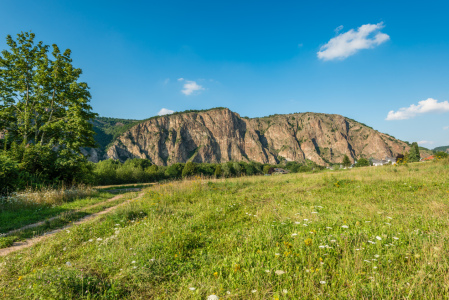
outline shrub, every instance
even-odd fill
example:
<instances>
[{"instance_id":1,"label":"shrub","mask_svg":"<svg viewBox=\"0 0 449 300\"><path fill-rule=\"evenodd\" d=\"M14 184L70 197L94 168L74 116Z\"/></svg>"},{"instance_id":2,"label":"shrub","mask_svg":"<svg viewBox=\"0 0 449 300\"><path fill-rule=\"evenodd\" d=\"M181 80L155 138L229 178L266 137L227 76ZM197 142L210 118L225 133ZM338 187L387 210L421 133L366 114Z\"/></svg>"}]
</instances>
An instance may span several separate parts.
<instances>
[{"instance_id":1,"label":"shrub","mask_svg":"<svg viewBox=\"0 0 449 300\"><path fill-rule=\"evenodd\" d=\"M223 174L222 168L221 165L217 165L216 169L215 167L215 171L214 174L216 178L217 176L217 178L222 176Z\"/></svg>"},{"instance_id":2,"label":"shrub","mask_svg":"<svg viewBox=\"0 0 449 300\"><path fill-rule=\"evenodd\" d=\"M167 168L165 172L166 175L170 178L180 178L182 175L182 171L184 167L184 164L182 163L175 163Z\"/></svg>"},{"instance_id":3,"label":"shrub","mask_svg":"<svg viewBox=\"0 0 449 300\"><path fill-rule=\"evenodd\" d=\"M234 170L234 172L236 176L240 176L241 174L242 169L239 163L238 162L234 162L232 165L232 166Z\"/></svg>"},{"instance_id":4,"label":"shrub","mask_svg":"<svg viewBox=\"0 0 449 300\"><path fill-rule=\"evenodd\" d=\"M184 167L182 171L182 177L186 177L195 175L196 173L196 165L192 162L187 162Z\"/></svg>"},{"instance_id":5,"label":"shrub","mask_svg":"<svg viewBox=\"0 0 449 300\"><path fill-rule=\"evenodd\" d=\"M356 164L353 166L358 167L370 166L370 162L366 159L364 158L360 158L356 163Z\"/></svg>"},{"instance_id":6,"label":"shrub","mask_svg":"<svg viewBox=\"0 0 449 300\"><path fill-rule=\"evenodd\" d=\"M4 153L0 152L0 195L3 194L14 191L17 187L19 176L19 172L18 163Z\"/></svg>"}]
</instances>

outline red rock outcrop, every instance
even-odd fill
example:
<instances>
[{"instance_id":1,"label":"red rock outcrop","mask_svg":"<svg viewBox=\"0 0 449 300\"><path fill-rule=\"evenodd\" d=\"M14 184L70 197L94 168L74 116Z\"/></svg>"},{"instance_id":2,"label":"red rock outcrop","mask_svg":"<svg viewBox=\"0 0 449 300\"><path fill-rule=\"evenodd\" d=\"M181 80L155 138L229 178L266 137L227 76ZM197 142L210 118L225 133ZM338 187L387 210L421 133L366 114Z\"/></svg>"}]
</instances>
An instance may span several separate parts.
<instances>
[{"instance_id":1,"label":"red rock outcrop","mask_svg":"<svg viewBox=\"0 0 449 300\"><path fill-rule=\"evenodd\" d=\"M252 161L275 164L282 160L303 162L308 159L322 165L341 162L345 153L352 160L362 157L380 159L410 150L407 144L355 121L339 115L312 113L300 113L248 119L242 117L228 109L213 109L208 111L170 115L152 118L133 127L119 137L107 151L107 157L124 161L128 158L146 158L158 165L167 165L178 162L210 162L215 163L231 161Z\"/></svg>"}]
</instances>

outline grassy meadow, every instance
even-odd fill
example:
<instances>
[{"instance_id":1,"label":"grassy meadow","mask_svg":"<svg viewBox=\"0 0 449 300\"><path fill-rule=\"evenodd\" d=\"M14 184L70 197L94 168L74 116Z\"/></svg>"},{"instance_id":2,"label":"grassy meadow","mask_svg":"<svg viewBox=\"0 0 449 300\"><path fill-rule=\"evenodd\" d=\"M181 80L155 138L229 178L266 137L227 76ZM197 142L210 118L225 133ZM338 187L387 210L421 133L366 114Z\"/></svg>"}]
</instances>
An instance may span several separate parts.
<instances>
[{"instance_id":1,"label":"grassy meadow","mask_svg":"<svg viewBox=\"0 0 449 300\"><path fill-rule=\"evenodd\" d=\"M449 160L435 162L417 163L400 166L368 167L332 172L246 177L230 179L180 181L148 187L144 196L97 219L62 232L33 247L0 258L0 299L204 299L213 294L223 299L449 299Z\"/></svg>"}]
</instances>

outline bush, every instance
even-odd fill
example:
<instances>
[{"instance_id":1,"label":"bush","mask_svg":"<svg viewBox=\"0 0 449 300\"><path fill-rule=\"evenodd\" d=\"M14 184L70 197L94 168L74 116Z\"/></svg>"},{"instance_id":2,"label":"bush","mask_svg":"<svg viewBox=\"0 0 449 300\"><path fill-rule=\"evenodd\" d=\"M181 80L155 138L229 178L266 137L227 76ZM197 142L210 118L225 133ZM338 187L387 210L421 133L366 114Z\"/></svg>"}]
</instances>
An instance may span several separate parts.
<instances>
[{"instance_id":1,"label":"bush","mask_svg":"<svg viewBox=\"0 0 449 300\"><path fill-rule=\"evenodd\" d=\"M434 154L435 158L439 159L443 159L448 157L449 155L448 153L442 151L438 151L440 152L437 152Z\"/></svg>"},{"instance_id":2,"label":"bush","mask_svg":"<svg viewBox=\"0 0 449 300\"><path fill-rule=\"evenodd\" d=\"M250 176L256 174L257 171L256 170L253 164L252 163L248 163L244 165L244 171L246 175Z\"/></svg>"},{"instance_id":3,"label":"bush","mask_svg":"<svg viewBox=\"0 0 449 300\"><path fill-rule=\"evenodd\" d=\"M187 162L184 167L182 171L182 177L186 177L195 175L196 173L196 165L192 162Z\"/></svg>"},{"instance_id":4,"label":"bush","mask_svg":"<svg viewBox=\"0 0 449 300\"><path fill-rule=\"evenodd\" d=\"M95 183L101 185L107 185L119 183L117 176L116 171L120 166L120 162L112 159L108 159L108 160L101 161L95 164L94 169Z\"/></svg>"},{"instance_id":5,"label":"bush","mask_svg":"<svg viewBox=\"0 0 449 300\"><path fill-rule=\"evenodd\" d=\"M274 172L274 168L270 165L265 165L263 168L263 173L266 174L272 174Z\"/></svg>"},{"instance_id":6,"label":"bush","mask_svg":"<svg viewBox=\"0 0 449 300\"><path fill-rule=\"evenodd\" d=\"M357 167L361 167L370 166L370 162L368 160L364 158L360 158L356 163L354 166Z\"/></svg>"},{"instance_id":7,"label":"bush","mask_svg":"<svg viewBox=\"0 0 449 300\"><path fill-rule=\"evenodd\" d=\"M241 176L241 173L242 169L239 163L238 162L234 162L232 165L232 166L234 170L235 175L237 176Z\"/></svg>"},{"instance_id":8,"label":"bush","mask_svg":"<svg viewBox=\"0 0 449 300\"><path fill-rule=\"evenodd\" d=\"M19 174L19 170L18 163L4 153L0 151L0 195L6 194L15 190L18 184Z\"/></svg>"},{"instance_id":9,"label":"bush","mask_svg":"<svg viewBox=\"0 0 449 300\"><path fill-rule=\"evenodd\" d=\"M208 176L212 176L215 174L216 166L217 166L216 164L204 163L199 163L201 164L197 164L197 173L199 173Z\"/></svg>"},{"instance_id":10,"label":"bush","mask_svg":"<svg viewBox=\"0 0 449 300\"><path fill-rule=\"evenodd\" d=\"M221 165L217 165L217 166L214 173L215 177L219 178L220 177L224 174L223 173Z\"/></svg>"},{"instance_id":11,"label":"bush","mask_svg":"<svg viewBox=\"0 0 449 300\"><path fill-rule=\"evenodd\" d=\"M167 168L165 172L166 176L167 176L170 178L181 178L182 175L182 171L184 167L184 164L182 163L175 163Z\"/></svg>"}]
</instances>

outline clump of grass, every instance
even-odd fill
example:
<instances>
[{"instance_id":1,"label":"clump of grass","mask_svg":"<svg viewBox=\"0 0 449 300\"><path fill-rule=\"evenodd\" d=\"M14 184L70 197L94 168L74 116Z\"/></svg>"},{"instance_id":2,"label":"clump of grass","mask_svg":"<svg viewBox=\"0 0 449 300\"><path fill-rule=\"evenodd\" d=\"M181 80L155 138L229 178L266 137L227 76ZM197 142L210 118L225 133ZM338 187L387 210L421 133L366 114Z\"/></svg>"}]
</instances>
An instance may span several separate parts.
<instances>
[{"instance_id":1,"label":"clump of grass","mask_svg":"<svg viewBox=\"0 0 449 300\"><path fill-rule=\"evenodd\" d=\"M57 189L51 188L43 188L39 190L27 190L11 194L7 196L0 197L0 210L17 210L40 206L48 206L59 205L66 202L70 202L76 199L87 197L92 195L97 192L89 186L83 185L76 186L68 187L63 186Z\"/></svg>"}]
</instances>

